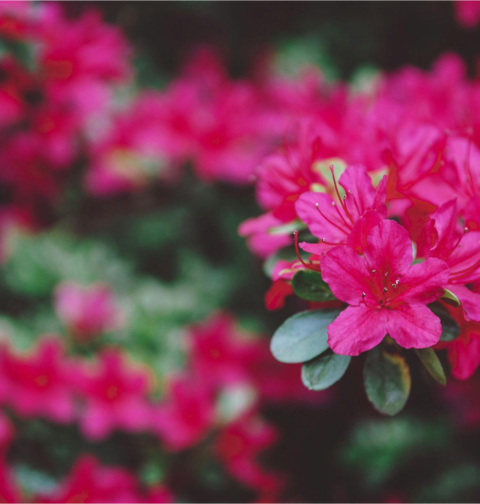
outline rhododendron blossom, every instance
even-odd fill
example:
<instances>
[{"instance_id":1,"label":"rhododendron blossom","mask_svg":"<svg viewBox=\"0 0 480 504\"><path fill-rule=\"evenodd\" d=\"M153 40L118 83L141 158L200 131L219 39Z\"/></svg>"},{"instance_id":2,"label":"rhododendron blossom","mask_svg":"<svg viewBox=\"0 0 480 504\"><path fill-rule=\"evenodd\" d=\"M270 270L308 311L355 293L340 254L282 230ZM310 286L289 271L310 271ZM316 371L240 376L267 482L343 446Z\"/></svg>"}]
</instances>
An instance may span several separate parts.
<instances>
[{"instance_id":1,"label":"rhododendron blossom","mask_svg":"<svg viewBox=\"0 0 480 504\"><path fill-rule=\"evenodd\" d=\"M319 245L301 244L301 247L309 252L321 255L330 248L339 245L349 244L353 248L360 251L364 248L366 238L373 227L386 217L386 178L384 177L380 182L377 190L373 189L371 180L364 166L350 166L344 171L337 184L332 166L332 174L334 178L335 190L337 198L335 202L328 194L310 192L302 195L296 203L296 210L301 220L307 224L310 230L320 241ZM345 190L342 196L339 191L338 184Z\"/></svg>"},{"instance_id":2,"label":"rhododendron blossom","mask_svg":"<svg viewBox=\"0 0 480 504\"><path fill-rule=\"evenodd\" d=\"M124 318L117 305L110 289L107 285L100 284L96 284L86 287L70 282L60 284L57 288L55 298L58 316L62 319L75 338L81 341L85 341L106 332L121 328Z\"/></svg>"},{"instance_id":3,"label":"rhododendron blossom","mask_svg":"<svg viewBox=\"0 0 480 504\"><path fill-rule=\"evenodd\" d=\"M326 254L322 262L322 276L329 285L336 297L350 305L328 328L329 344L336 353L347 355L357 355L378 345L387 334L401 346L407 348L423 348L431 346L438 342L441 334L440 320L425 305L434 301L441 296L449 278L449 269L445 262L435 258L428 259L422 263L412 265L412 246L407 231L393 221L382 221L378 226L374 227L368 237L362 256L351 247L347 246L335 247Z\"/></svg>"}]
</instances>

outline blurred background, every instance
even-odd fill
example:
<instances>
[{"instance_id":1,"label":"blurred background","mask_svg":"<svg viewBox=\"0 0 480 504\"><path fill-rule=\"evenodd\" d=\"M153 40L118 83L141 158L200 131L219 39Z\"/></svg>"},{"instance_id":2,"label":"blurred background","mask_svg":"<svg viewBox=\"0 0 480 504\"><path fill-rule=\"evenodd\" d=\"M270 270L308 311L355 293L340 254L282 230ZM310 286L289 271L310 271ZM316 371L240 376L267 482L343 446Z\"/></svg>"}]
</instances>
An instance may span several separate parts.
<instances>
[{"instance_id":1,"label":"blurred background","mask_svg":"<svg viewBox=\"0 0 480 504\"><path fill-rule=\"evenodd\" d=\"M299 366L276 363L269 351L269 336L296 307L267 311L264 297L271 283L261 264L238 234L239 224L260 213L253 182L257 163L281 144L295 123L294 112L311 89L344 81L367 88L378 74L413 65L427 71L444 53L455 52L465 61L470 78L477 76L480 30L475 28L475 13L465 18L451 2L115 2L0 3L0 502L474 502L480 498L480 409L478 372L469 382L453 382L443 389L424 380L416 380L407 408L396 418L385 418L372 410L363 391L360 366L351 365L344 380L326 392L310 392L302 386Z\"/></svg>"}]
</instances>

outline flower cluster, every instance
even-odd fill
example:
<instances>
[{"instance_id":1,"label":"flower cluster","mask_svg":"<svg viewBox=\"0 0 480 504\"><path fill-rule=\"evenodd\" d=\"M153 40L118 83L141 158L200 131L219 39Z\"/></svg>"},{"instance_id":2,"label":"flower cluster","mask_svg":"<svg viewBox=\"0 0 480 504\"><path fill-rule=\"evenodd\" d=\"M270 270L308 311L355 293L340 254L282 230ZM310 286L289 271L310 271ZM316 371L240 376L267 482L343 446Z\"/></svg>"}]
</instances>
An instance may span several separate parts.
<instances>
[{"instance_id":1,"label":"flower cluster","mask_svg":"<svg viewBox=\"0 0 480 504\"><path fill-rule=\"evenodd\" d=\"M454 377L465 379L472 375L480 362L480 353L477 349L480 297L478 286L480 278L480 240L478 183L480 164L480 131L476 116L480 87L477 81L468 81L462 61L454 55L446 55L436 62L431 73L409 68L377 78L372 90L358 92L338 103L334 98L344 87L332 93L330 115L321 109L314 118L308 118L295 141L264 160L258 169L257 198L266 213L241 225L240 233L247 237L251 250L273 262L272 278L274 282L266 298L269 309L281 308L293 292L309 301L327 301L344 310L327 325L328 345L335 354L354 356L378 346L385 338L406 349L429 349L438 344L442 334L442 322L447 315L456 319L459 335L451 341L442 341L439 347L447 347ZM309 231L308 241L298 243L298 230L295 234L296 260L285 260L291 239L288 233L294 229ZM308 260L302 259L299 248L310 254ZM443 318L438 316L439 310L448 312Z\"/></svg>"},{"instance_id":2,"label":"flower cluster","mask_svg":"<svg viewBox=\"0 0 480 504\"><path fill-rule=\"evenodd\" d=\"M26 421L41 418L59 424L77 424L86 440L97 443L106 439L116 432L152 434L169 453L198 449L208 440L212 454L233 478L264 498L275 499L285 484L278 474L263 467L257 457L274 444L279 435L275 428L262 418L260 408L266 402L315 400L298 382L298 372L284 374L282 365L275 363L264 341L239 330L230 315L218 314L187 331L187 369L166 375L163 396L160 401L153 399L155 383L153 374L147 368L129 364L125 354L118 348L106 347L92 360L68 354L59 336L47 336L40 339L34 350L27 354L15 352L5 342L0 352L0 403L9 415L0 417L0 443L3 470L7 475L9 447L15 440L16 432L8 416ZM172 502L173 498L164 485L141 489L134 475L122 468L104 467L93 457L85 455L77 461L70 475L50 494L37 496L43 502L60 502L81 497L81 502L132 501ZM6 476L0 492L6 500L16 502L24 498L13 486L11 477Z\"/></svg>"}]
</instances>

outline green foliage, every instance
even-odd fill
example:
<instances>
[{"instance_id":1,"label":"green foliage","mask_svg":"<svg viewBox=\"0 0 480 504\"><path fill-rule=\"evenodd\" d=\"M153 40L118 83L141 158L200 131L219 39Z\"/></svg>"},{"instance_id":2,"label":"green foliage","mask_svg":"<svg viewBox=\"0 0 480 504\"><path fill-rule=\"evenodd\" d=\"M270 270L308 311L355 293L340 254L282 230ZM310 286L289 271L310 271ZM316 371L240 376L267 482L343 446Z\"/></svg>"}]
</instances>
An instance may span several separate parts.
<instances>
[{"instance_id":1,"label":"green foliage","mask_svg":"<svg viewBox=\"0 0 480 504\"><path fill-rule=\"evenodd\" d=\"M402 416L391 419L381 419L359 422L355 427L341 454L341 460L348 467L358 472L361 476L362 485L369 487L377 487L387 482L394 472L418 456L435 455L448 448L450 442L448 430L444 424L438 421L426 421L411 417ZM421 500L418 502L428 502L428 500Z\"/></svg>"},{"instance_id":2,"label":"green foliage","mask_svg":"<svg viewBox=\"0 0 480 504\"><path fill-rule=\"evenodd\" d=\"M431 376L438 382L443 385L447 384L446 383L446 377L442 365L435 352L432 348L426 348L422 349L417 349L415 350L421 361Z\"/></svg>"},{"instance_id":3,"label":"green foliage","mask_svg":"<svg viewBox=\"0 0 480 504\"><path fill-rule=\"evenodd\" d=\"M302 380L306 387L312 390L323 390L328 388L342 378L346 371L350 363L351 357L349 356L339 355L332 352L322 355L303 365L302 370Z\"/></svg>"},{"instance_id":4,"label":"green foliage","mask_svg":"<svg viewBox=\"0 0 480 504\"><path fill-rule=\"evenodd\" d=\"M460 327L444 306L439 303L434 303L428 306L440 319L442 327L442 333L439 341L453 341L459 335L460 331Z\"/></svg>"},{"instance_id":5,"label":"green foliage","mask_svg":"<svg viewBox=\"0 0 480 504\"><path fill-rule=\"evenodd\" d=\"M292 286L296 295L306 300L320 302L335 300L336 298L332 293L327 283L323 281L320 273L312 270L301 270L295 274L292 280Z\"/></svg>"},{"instance_id":6,"label":"green foliage","mask_svg":"<svg viewBox=\"0 0 480 504\"><path fill-rule=\"evenodd\" d=\"M329 348L327 342L328 338L327 331L328 325L338 316L339 312L335 310L329 311L317 310L300 312L289 318L278 328L273 337L271 343L271 350L276 359L285 363L301 363L310 360L319 355Z\"/></svg>"},{"instance_id":7,"label":"green foliage","mask_svg":"<svg viewBox=\"0 0 480 504\"><path fill-rule=\"evenodd\" d=\"M382 413L389 415L395 415L401 411L405 405L410 393L411 383L410 371L408 365L403 357L399 354L393 353L389 353L379 345L372 350L368 352L364 368L364 383L366 392L369 399L377 410Z\"/></svg>"}]
</instances>

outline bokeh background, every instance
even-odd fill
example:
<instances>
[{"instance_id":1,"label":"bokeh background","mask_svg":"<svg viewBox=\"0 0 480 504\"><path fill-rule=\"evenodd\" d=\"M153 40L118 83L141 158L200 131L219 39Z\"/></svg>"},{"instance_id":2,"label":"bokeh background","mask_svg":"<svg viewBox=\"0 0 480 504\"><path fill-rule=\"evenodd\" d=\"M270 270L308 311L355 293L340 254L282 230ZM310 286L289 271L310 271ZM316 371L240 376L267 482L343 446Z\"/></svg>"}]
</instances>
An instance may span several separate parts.
<instances>
[{"instance_id":1,"label":"bokeh background","mask_svg":"<svg viewBox=\"0 0 480 504\"><path fill-rule=\"evenodd\" d=\"M453 51L462 57L472 78L477 74L480 30L459 24L453 2L80 2L0 4L0 406L0 502L474 502L480 498L480 409L478 372L468 383L453 382L445 389L418 378L406 409L396 418L386 418L371 410L360 382L361 370L352 365L344 380L327 392L310 392L302 387L299 367L276 363L267 348L272 331L297 307L268 312L263 301L271 282L237 230L242 221L259 214L252 178L256 160L280 144L284 135L276 129L295 127L266 93L270 76L295 83L306 68L316 68L328 82L342 80L365 86L380 71L393 71L410 64L428 70L441 55ZM216 146L235 137L261 137L260 147L244 152ZM265 114L253 128L249 114L267 103Z\"/></svg>"}]
</instances>

